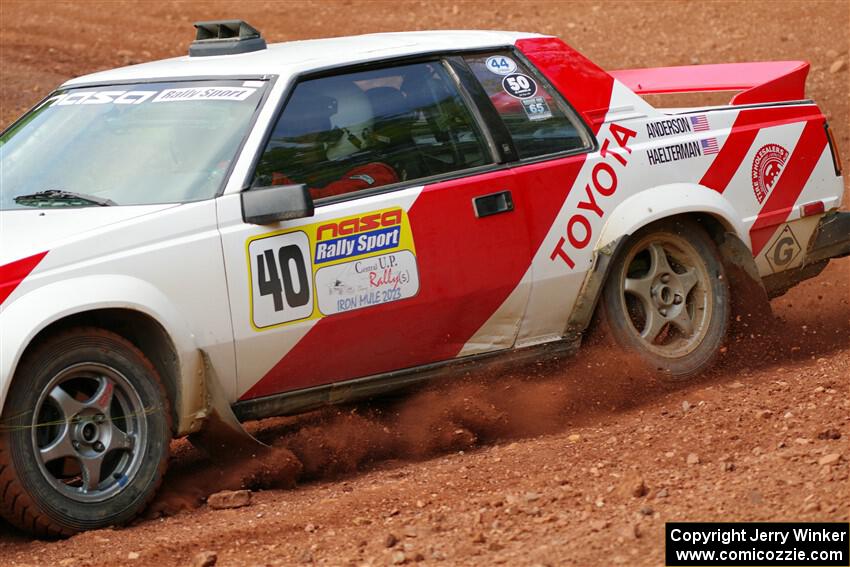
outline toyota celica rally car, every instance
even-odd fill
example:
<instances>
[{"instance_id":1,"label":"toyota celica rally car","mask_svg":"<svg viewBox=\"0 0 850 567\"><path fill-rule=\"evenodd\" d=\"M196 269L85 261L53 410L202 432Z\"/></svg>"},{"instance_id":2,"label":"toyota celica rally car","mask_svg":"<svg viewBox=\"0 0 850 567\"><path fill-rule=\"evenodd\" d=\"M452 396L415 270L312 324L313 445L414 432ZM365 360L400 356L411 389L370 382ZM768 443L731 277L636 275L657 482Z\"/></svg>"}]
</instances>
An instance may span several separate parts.
<instances>
[{"instance_id":1,"label":"toyota celica rally car","mask_svg":"<svg viewBox=\"0 0 850 567\"><path fill-rule=\"evenodd\" d=\"M513 32L455 31L380 34L269 45L242 21L201 22L187 56L102 72L69 80L2 133L0 205L0 511L12 524L40 535L61 535L128 522L152 499L164 475L170 439L201 430L218 394L239 420L257 419L370 396L501 355L526 359L573 351L595 317L615 340L672 379L687 379L711 366L723 344L734 294L774 296L821 271L830 258L850 254L850 214L838 211L844 187L838 153L823 113L805 94L806 62L777 62L605 71L555 37ZM641 94L738 90L728 106L662 109L651 106Z\"/></svg>"}]
</instances>

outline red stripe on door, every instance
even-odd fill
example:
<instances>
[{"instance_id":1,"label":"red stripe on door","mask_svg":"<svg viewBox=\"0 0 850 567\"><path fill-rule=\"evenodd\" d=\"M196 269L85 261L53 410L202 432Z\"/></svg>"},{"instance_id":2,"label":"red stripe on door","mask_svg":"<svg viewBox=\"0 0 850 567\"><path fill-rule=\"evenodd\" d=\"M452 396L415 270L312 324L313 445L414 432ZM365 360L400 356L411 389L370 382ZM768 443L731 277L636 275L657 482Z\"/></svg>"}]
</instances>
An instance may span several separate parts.
<instances>
[{"instance_id":1,"label":"red stripe on door","mask_svg":"<svg viewBox=\"0 0 850 567\"><path fill-rule=\"evenodd\" d=\"M821 117L819 109L813 105L807 106L792 106L744 110L739 113L733 125L730 133L712 164L701 179L700 184L723 193L748 152L760 129Z\"/></svg>"},{"instance_id":2,"label":"red stripe on door","mask_svg":"<svg viewBox=\"0 0 850 567\"><path fill-rule=\"evenodd\" d=\"M750 230L753 255L758 255L768 241L778 225L786 221L827 144L823 119L807 121L793 153Z\"/></svg>"},{"instance_id":3,"label":"red stripe on door","mask_svg":"<svg viewBox=\"0 0 850 567\"><path fill-rule=\"evenodd\" d=\"M7 299L18 286L32 271L37 266L47 253L46 251L38 254L31 256L0 266L0 306Z\"/></svg>"}]
</instances>

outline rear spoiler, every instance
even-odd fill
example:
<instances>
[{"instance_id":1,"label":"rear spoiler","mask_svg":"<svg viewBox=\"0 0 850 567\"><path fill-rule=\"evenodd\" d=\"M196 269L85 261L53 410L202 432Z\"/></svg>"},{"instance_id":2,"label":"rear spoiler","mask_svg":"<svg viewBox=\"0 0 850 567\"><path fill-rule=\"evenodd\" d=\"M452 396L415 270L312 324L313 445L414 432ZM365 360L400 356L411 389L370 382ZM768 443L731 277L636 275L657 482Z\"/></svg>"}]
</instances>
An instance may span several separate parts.
<instances>
[{"instance_id":1,"label":"rear spoiler","mask_svg":"<svg viewBox=\"0 0 850 567\"><path fill-rule=\"evenodd\" d=\"M638 94L660 94L693 92L742 91L733 97L730 104L737 105L801 100L805 98L805 82L810 66L808 62L800 61L767 62L718 64L621 70L609 72L614 77Z\"/></svg>"}]
</instances>

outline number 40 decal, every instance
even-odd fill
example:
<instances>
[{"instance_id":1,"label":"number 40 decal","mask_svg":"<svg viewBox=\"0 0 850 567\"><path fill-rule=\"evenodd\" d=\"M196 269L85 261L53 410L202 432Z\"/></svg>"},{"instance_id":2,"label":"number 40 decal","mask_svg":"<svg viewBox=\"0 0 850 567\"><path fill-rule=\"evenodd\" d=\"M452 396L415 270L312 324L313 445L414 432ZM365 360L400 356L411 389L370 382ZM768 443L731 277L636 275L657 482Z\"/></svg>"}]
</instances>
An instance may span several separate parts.
<instances>
[{"instance_id":1,"label":"number 40 decal","mask_svg":"<svg viewBox=\"0 0 850 567\"><path fill-rule=\"evenodd\" d=\"M309 317L313 311L311 269L309 265L309 240L304 232L294 232L259 239L251 241L248 248L249 261L251 265L251 305L254 327L262 328Z\"/></svg>"}]
</instances>

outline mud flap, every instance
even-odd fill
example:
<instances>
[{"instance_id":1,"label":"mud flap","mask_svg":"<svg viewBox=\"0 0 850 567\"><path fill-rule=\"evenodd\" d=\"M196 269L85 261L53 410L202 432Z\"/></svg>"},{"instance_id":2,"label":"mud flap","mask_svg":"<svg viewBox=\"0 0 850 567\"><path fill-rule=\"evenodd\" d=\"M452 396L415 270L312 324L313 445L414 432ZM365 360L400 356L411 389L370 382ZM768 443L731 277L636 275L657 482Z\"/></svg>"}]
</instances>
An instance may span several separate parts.
<instances>
[{"instance_id":1,"label":"mud flap","mask_svg":"<svg viewBox=\"0 0 850 567\"><path fill-rule=\"evenodd\" d=\"M717 246L726 271L731 298L731 315L735 318L731 327L755 328L769 326L773 318L773 314L768 295L749 249L734 233L725 233Z\"/></svg>"},{"instance_id":2,"label":"mud flap","mask_svg":"<svg viewBox=\"0 0 850 567\"><path fill-rule=\"evenodd\" d=\"M624 234L595 252L592 267L585 279L568 322L565 332L565 338L576 343L576 348L583 334L587 331L596 313L596 307L601 297L603 288L607 279L613 259L617 257L628 238Z\"/></svg>"},{"instance_id":3,"label":"mud flap","mask_svg":"<svg viewBox=\"0 0 850 567\"><path fill-rule=\"evenodd\" d=\"M263 443L250 434L243 426L233 412L224 390L211 367L207 355L203 353L205 369L204 384L207 412L207 416L201 428L198 432L188 435L192 444L206 451L211 456L229 458L253 455L268 450L269 446Z\"/></svg>"}]
</instances>

